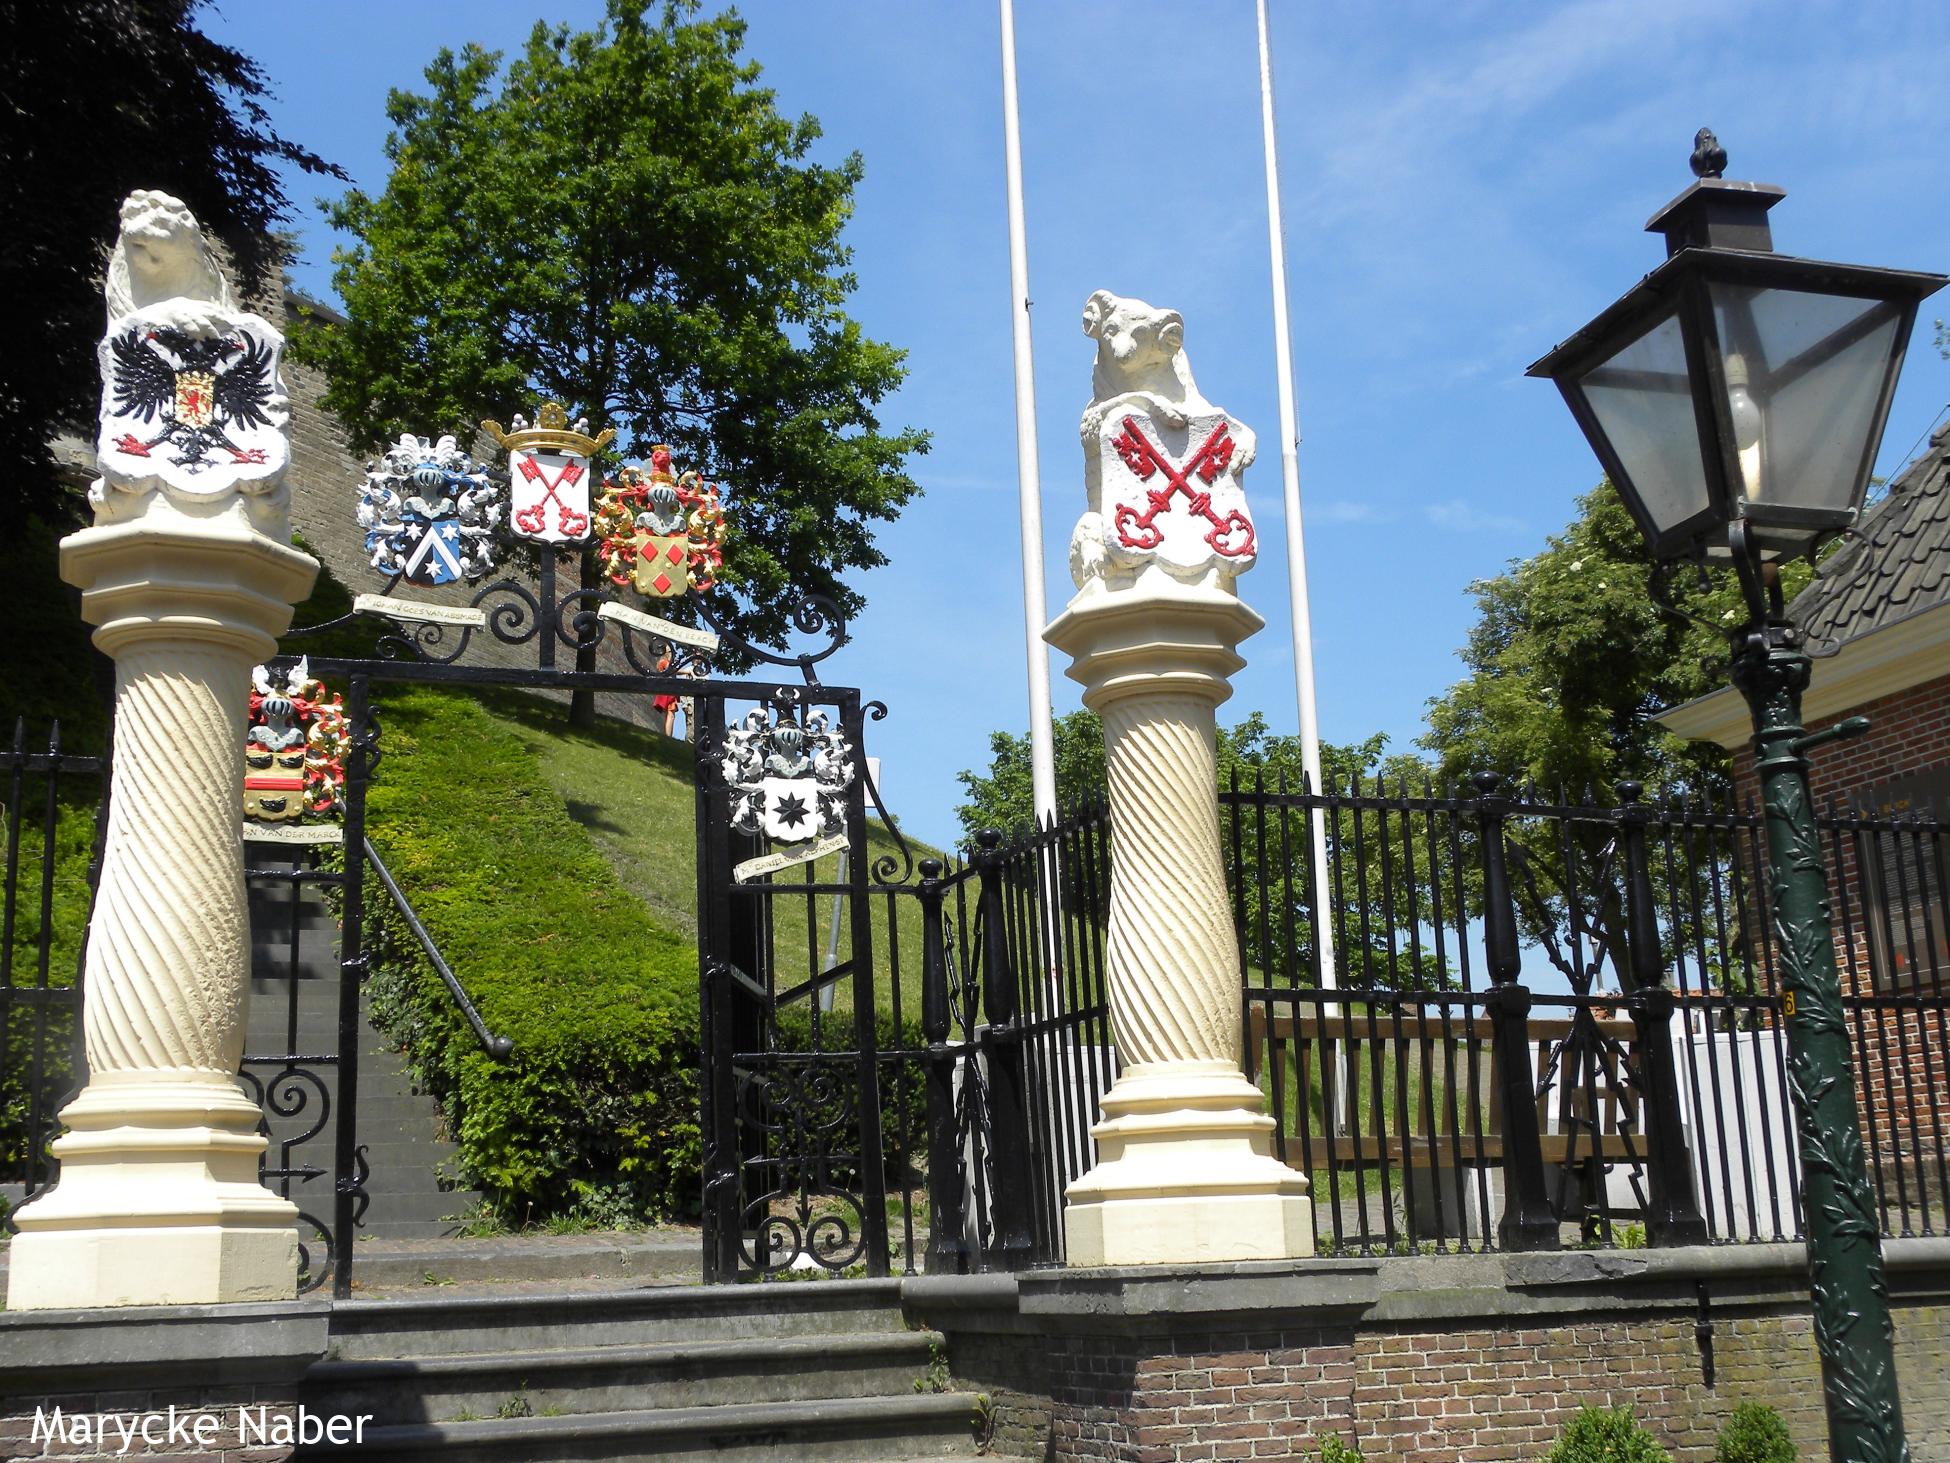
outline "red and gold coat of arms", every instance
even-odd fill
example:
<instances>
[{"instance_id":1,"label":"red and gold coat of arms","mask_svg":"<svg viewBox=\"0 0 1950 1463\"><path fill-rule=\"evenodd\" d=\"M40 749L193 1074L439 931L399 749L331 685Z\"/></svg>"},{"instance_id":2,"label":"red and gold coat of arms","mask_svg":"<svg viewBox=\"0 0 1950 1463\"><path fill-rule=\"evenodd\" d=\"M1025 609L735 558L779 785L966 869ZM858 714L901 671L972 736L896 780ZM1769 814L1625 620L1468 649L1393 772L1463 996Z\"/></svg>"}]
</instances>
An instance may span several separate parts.
<instances>
[{"instance_id":1,"label":"red and gold coat of arms","mask_svg":"<svg viewBox=\"0 0 1950 1463\"><path fill-rule=\"evenodd\" d=\"M716 489L692 470L679 477L672 475L670 448L656 446L646 469L626 468L606 482L596 517L606 575L617 585L632 587L651 598L670 598L712 587L722 560L723 514Z\"/></svg>"}]
</instances>

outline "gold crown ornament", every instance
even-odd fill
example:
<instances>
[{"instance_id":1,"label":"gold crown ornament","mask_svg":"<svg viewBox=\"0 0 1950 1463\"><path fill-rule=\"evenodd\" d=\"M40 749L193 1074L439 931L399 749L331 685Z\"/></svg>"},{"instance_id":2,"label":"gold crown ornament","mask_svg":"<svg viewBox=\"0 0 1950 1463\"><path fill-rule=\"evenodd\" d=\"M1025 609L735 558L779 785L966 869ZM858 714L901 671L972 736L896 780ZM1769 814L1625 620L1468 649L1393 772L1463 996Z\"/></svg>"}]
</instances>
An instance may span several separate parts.
<instances>
[{"instance_id":1,"label":"gold crown ornament","mask_svg":"<svg viewBox=\"0 0 1950 1463\"><path fill-rule=\"evenodd\" d=\"M594 456L615 437L614 428L607 428L593 438L587 434L588 418L579 418L570 426L566 409L561 403L550 401L540 406L533 425L521 414L514 416L512 430L504 430L498 421L484 420L480 424L501 446L511 451L541 451L584 457Z\"/></svg>"}]
</instances>

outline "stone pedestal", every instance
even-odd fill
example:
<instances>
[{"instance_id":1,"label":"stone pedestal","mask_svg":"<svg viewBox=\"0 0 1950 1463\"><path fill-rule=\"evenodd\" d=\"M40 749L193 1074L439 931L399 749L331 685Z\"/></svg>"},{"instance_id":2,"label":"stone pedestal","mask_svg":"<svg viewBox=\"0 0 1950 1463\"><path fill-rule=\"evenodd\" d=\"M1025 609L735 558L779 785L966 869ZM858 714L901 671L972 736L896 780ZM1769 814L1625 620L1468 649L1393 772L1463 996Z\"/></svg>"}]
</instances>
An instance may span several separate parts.
<instances>
[{"instance_id":1,"label":"stone pedestal","mask_svg":"<svg viewBox=\"0 0 1950 1463\"><path fill-rule=\"evenodd\" d=\"M1046 641L1074 657L1069 674L1085 687L1083 702L1104 719L1113 850L1105 964L1110 1011L1123 1071L1105 1099L1103 1120L1094 1129L1100 1162L1068 1188L1065 1221L1069 1265L1104 1266L1287 1258L1312 1254L1312 1222L1307 1180L1272 1156L1273 1121L1238 1065L1242 1039L1237 946L1224 877L1217 806L1215 707L1230 696L1229 676L1244 665L1235 646L1264 623L1225 583L1186 584L1152 566L1121 587L1087 586L1045 633Z\"/></svg>"},{"instance_id":2,"label":"stone pedestal","mask_svg":"<svg viewBox=\"0 0 1950 1463\"><path fill-rule=\"evenodd\" d=\"M8 1310L257 1301L293 1297L297 1270L297 1210L258 1182L260 1109L238 1079L248 993L249 943L240 834L243 732L251 665L267 656L317 574L314 560L259 530L242 499L183 506L156 492L128 520L77 532L61 544L62 576L83 589L83 614L117 667L114 755L106 847L86 959L83 1016L89 1083L60 1115L68 1131L52 1145L60 1164L58 1186L19 1211L9 1266Z\"/></svg>"}]
</instances>

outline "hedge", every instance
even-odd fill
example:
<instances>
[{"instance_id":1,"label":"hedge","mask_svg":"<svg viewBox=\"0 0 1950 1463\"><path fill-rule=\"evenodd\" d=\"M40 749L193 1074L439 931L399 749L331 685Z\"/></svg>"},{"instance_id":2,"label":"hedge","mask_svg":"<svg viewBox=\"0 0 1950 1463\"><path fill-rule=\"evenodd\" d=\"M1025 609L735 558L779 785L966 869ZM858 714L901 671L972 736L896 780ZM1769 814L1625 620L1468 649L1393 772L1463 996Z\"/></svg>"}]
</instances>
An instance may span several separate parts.
<instances>
[{"instance_id":1,"label":"hedge","mask_svg":"<svg viewBox=\"0 0 1950 1463\"><path fill-rule=\"evenodd\" d=\"M383 756L367 800L367 832L491 1029L514 1040L514 1053L505 1064L489 1059L381 888L367 890L374 1018L399 1041L450 1119L465 1178L478 1187L501 1218L521 1222L572 1212L608 1220L670 1218L695 1213L699 1196L697 967L694 948L652 918L542 780L532 755L506 726L465 695L417 689L387 691L379 707Z\"/></svg>"}]
</instances>

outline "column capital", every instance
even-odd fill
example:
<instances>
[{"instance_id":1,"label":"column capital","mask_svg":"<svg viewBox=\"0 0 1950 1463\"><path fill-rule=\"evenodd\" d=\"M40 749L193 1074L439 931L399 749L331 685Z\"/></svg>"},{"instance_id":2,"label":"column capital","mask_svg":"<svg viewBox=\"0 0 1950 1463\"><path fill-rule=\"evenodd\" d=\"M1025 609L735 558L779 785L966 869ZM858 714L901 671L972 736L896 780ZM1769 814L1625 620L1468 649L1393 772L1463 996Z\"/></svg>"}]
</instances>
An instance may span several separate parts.
<instances>
[{"instance_id":1,"label":"column capital","mask_svg":"<svg viewBox=\"0 0 1950 1463\"><path fill-rule=\"evenodd\" d=\"M232 518L196 518L164 511L130 521L81 529L60 542L61 577L82 590L82 617L97 628L93 640L104 653L116 657L146 641L208 642L260 660L274 651L276 639L290 624L294 604L309 595L320 566L311 557Z\"/></svg>"},{"instance_id":2,"label":"column capital","mask_svg":"<svg viewBox=\"0 0 1950 1463\"><path fill-rule=\"evenodd\" d=\"M1235 647L1264 626L1264 620L1228 589L1183 583L1151 570L1128 588L1080 593L1044 633L1045 641L1074 658L1067 674L1085 687L1083 702L1095 712L1130 695L1182 694L1217 706L1231 696L1230 677L1246 664Z\"/></svg>"}]
</instances>

